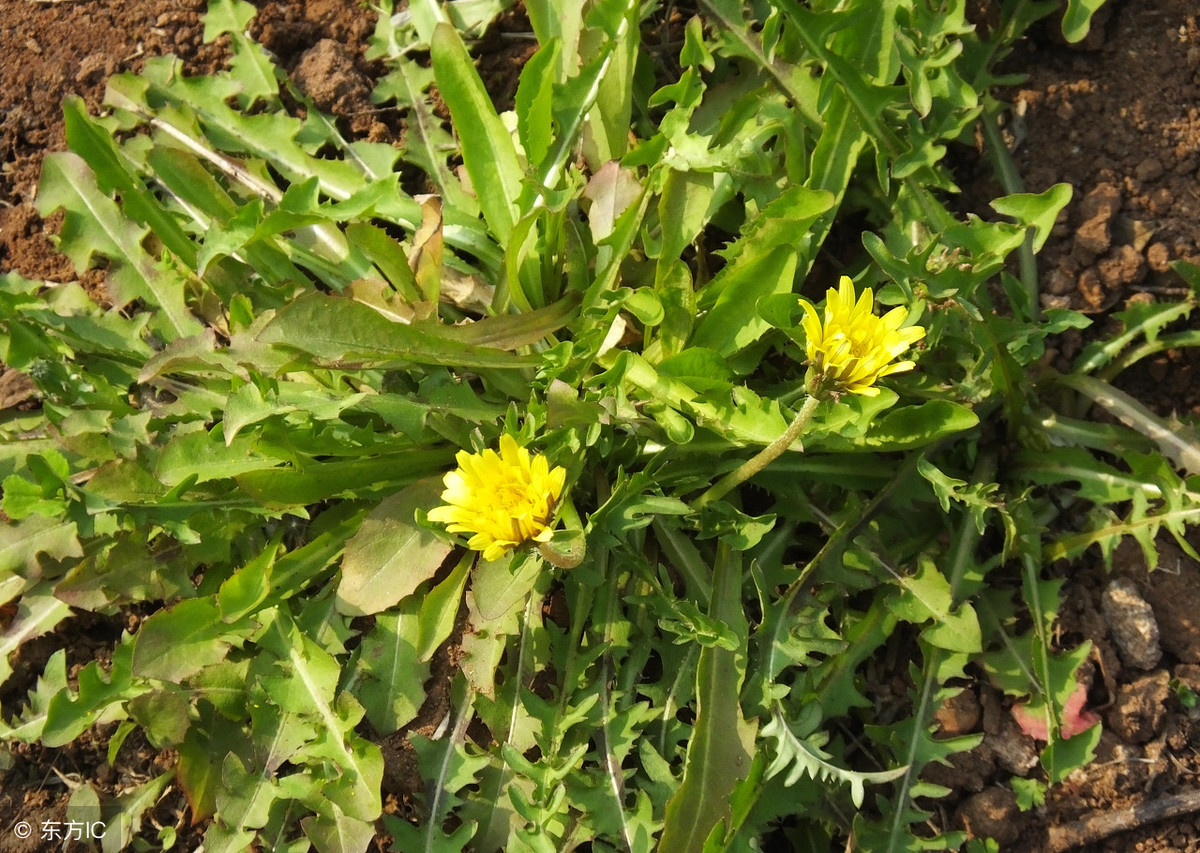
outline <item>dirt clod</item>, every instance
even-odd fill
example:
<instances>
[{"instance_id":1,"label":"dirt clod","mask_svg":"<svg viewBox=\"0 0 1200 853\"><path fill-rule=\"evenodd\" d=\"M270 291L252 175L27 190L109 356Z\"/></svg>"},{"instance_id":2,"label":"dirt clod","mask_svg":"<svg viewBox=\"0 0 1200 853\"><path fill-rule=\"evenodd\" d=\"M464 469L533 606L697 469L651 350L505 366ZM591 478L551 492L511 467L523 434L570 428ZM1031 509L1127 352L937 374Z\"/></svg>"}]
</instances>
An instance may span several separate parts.
<instances>
[{"instance_id":1,"label":"dirt clod","mask_svg":"<svg viewBox=\"0 0 1200 853\"><path fill-rule=\"evenodd\" d=\"M1200 664L1200 610L1196 605L1196 592L1200 587L1200 568L1190 559L1176 551L1179 556L1177 571L1162 569L1148 574L1145 596L1154 611L1160 629L1160 641L1163 649L1176 657L1180 662ZM1162 557L1166 557L1169 552L1165 547Z\"/></svg>"},{"instance_id":2,"label":"dirt clod","mask_svg":"<svg viewBox=\"0 0 1200 853\"><path fill-rule=\"evenodd\" d=\"M343 45L330 39L322 39L302 55L300 62L292 76L295 83L319 107L340 116L350 115L370 108L370 84L366 77L355 70L353 54Z\"/></svg>"},{"instance_id":3,"label":"dirt clod","mask_svg":"<svg viewBox=\"0 0 1200 853\"><path fill-rule=\"evenodd\" d=\"M1145 743L1157 735L1161 729L1166 713L1166 704L1169 694L1169 673L1165 670L1158 670L1121 687L1106 717L1107 723L1118 736L1132 743Z\"/></svg>"},{"instance_id":4,"label":"dirt clod","mask_svg":"<svg viewBox=\"0 0 1200 853\"><path fill-rule=\"evenodd\" d=\"M1110 218L1097 217L1086 221L1077 229L1074 237L1076 249L1082 250L1092 256L1097 255L1107 250L1111 244ZM1079 257L1077 251L1074 256Z\"/></svg>"},{"instance_id":5,"label":"dirt clod","mask_svg":"<svg viewBox=\"0 0 1200 853\"><path fill-rule=\"evenodd\" d=\"M949 737L959 736L974 731L979 724L982 711L980 702L972 689L964 689L945 701L935 714L935 720L942 735Z\"/></svg>"},{"instance_id":6,"label":"dirt clod","mask_svg":"<svg viewBox=\"0 0 1200 853\"><path fill-rule=\"evenodd\" d=\"M1007 845L1016 841L1021 835L1021 814L1017 806L1016 798L1012 791L1006 788L992 787L973 795L964 801L958 810L958 819L971 837L976 838L990 837L1002 845Z\"/></svg>"}]
</instances>

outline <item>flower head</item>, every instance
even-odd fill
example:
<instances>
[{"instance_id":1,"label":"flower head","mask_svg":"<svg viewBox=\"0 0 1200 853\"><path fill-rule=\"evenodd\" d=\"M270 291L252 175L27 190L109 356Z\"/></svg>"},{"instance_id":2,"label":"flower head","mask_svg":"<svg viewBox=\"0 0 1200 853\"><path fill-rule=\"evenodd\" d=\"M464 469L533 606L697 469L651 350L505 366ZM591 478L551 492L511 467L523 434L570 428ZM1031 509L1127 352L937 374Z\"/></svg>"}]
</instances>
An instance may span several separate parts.
<instances>
[{"instance_id":1,"label":"flower head","mask_svg":"<svg viewBox=\"0 0 1200 853\"><path fill-rule=\"evenodd\" d=\"M805 313L802 322L807 337L806 352L810 366L808 387L874 396L879 393L875 385L881 377L912 369L913 361L893 361L924 336L926 330L918 325L900 329L908 317L907 309L898 306L880 318L873 313L874 293L869 287L856 299L852 281L843 275L837 290L829 288L823 318L808 300L800 299Z\"/></svg>"},{"instance_id":2,"label":"flower head","mask_svg":"<svg viewBox=\"0 0 1200 853\"><path fill-rule=\"evenodd\" d=\"M447 531L472 533L467 547L483 552L484 559L495 561L526 541L547 542L551 537L554 512L564 487L566 472L562 467L550 468L544 455L533 456L509 435L502 435L499 444L499 452L489 449L475 455L462 450L455 456L459 467L445 475L442 499L446 504L433 509L427 514L430 520L447 524Z\"/></svg>"}]
</instances>

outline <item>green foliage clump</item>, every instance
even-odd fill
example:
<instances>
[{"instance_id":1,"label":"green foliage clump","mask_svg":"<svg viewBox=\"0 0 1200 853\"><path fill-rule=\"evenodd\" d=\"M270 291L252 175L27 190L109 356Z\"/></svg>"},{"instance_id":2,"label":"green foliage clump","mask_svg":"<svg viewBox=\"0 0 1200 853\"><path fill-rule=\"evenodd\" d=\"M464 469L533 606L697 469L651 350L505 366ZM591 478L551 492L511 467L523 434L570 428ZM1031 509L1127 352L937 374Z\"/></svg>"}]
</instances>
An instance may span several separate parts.
<instances>
[{"instance_id":1,"label":"green foliage clump","mask_svg":"<svg viewBox=\"0 0 1200 853\"><path fill-rule=\"evenodd\" d=\"M994 64L1052 4L1007 0L988 38L965 20L964 2L700 2L677 54L644 37L663 22L659 2L526 3L538 48L522 71L513 109L497 112L463 41L499 11L489 3L381 5L369 56L387 65L372 98L404 114L408 133L396 144L348 140L244 32L254 9L242 0L211 0L205 38L229 37L229 71L189 78L171 56L110 81L103 116L66 103L68 151L46 156L38 209L64 215L58 244L80 270L104 266L110 306L96 305L78 284L2 278L0 354L37 383L41 412L4 416L1 589L18 614L0 642L6 654L80 611L149 610L139 627L70 680L56 652L24 707L3 723L4 737L62 746L96 723L119 722L110 759L133 726L178 756L174 769L104 808L120 814L103 848L171 846L171 831L152 840L139 818L170 783L205 824L204 850L361 851L383 830L400 850L755 850L767 839L804 848L957 849L963 833L930 830L929 803L947 793L921 774L980 739L939 737L933 712L971 680L987 678L1046 720L1045 783L1088 761L1100 729L1062 738L1062 716L1087 648L1060 649L1053 635L1060 587L1049 565L1133 535L1152 559L1160 530L1179 538L1200 511L1196 444L1108 384L1116 373L1159 348L1197 343L1165 328L1194 304L1135 307L1121 316L1127 332L1087 350L1065 377L1044 367L1046 337L1088 321L1065 309L1040 310L1033 257L1071 192L1022 193L1001 146L990 148L1010 189L989 220L951 213L946 151L982 128L995 139ZM457 455L496 448L502 434L566 470L560 529L538 550L527 544L488 562L428 518ZM843 274L927 330L912 370L887 377L875 395L807 392L801 292L816 300ZM384 743L401 745L420 772L410 811L383 817ZM803 434L755 472L708 491L799 423ZM1082 39L1097 2L1069 2L1063 32ZM1118 425L1083 420L1093 402L1113 411ZM900 685L886 701L871 690L881 676ZM413 169L434 196L410 195ZM1195 294L1200 270L1178 268Z\"/></svg>"}]
</instances>

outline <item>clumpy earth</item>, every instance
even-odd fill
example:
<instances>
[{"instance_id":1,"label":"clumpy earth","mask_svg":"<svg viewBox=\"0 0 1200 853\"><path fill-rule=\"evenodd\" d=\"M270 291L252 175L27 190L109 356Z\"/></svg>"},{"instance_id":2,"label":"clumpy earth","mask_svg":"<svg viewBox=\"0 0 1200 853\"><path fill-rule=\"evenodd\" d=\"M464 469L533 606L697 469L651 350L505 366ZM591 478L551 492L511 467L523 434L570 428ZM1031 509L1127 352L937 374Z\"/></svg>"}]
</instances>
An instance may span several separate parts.
<instances>
[{"instance_id":1,"label":"clumpy earth","mask_svg":"<svg viewBox=\"0 0 1200 853\"><path fill-rule=\"evenodd\" d=\"M1006 851L1200 851L1200 678L1200 566L1170 540L1161 540L1158 571L1149 572L1137 546L1119 548L1110 571L1098 558L1055 568L1067 579L1059 629L1063 648L1092 642L1080 725L1097 715L1105 728L1096 760L1050 791L1044 806L1020 812L1012 780L1037 777L1039 743L1021 728L1005 699L981 678L940 709L938 723L947 735L983 733L981 745L926 776L955 790L953 796L934 805L939 825L995 837ZM1094 316L1094 328L1062 337L1048 357L1065 367L1089 338L1111 332L1111 313L1137 301L1178 298L1187 292L1168 264L1179 259L1200 265L1200 11L1193 0L1131 0L1109 3L1083 46L1065 46L1050 26L1040 27L1009 58L1006 70L1029 75L1027 81L1001 94L1012 106L1004 129L1028 191L1068 182L1075 192L1039 259L1044 304L1069 306ZM75 277L70 262L55 253L49 237L57 223L40 219L33 206L42 154L65 147L61 108L63 97L78 93L92 110L98 110L109 74L139 70L145 57L174 52L190 74L215 72L227 58L224 42L202 43L204 0L125 0L119 3L0 1L0 270L53 281ZM382 70L362 57L375 14L350 0L260 3L252 31L314 102L338 117L349 135L381 142L403 137L403 118L371 106L367 93ZM94 729L65 748L13 745L0 767L0 847L13 853L43 849L37 836L23 845L8 832L17 820L63 820L70 791L85 782L111 797L171 768L173 759L134 731L108 763L109 726ZM104 656L122 630L136 630L141 614L128 612L115 620L84 614L14 655L15 675L0 687L0 712L13 714L52 649L67 648L72 667ZM1163 415L1200 415L1200 353L1167 351L1123 373L1117 384ZM484 77L496 101L508 102L531 42L500 35L528 28L519 12L503 17L477 48ZM170 788L148 817L179 832L178 849L196 849L204 827L192 827L183 795ZM383 744L390 756L385 809L401 813L414 782L401 744ZM30 384L17 372L0 370L0 409L36 407ZM1003 193L981 170L960 177L969 200L985 201Z\"/></svg>"}]
</instances>

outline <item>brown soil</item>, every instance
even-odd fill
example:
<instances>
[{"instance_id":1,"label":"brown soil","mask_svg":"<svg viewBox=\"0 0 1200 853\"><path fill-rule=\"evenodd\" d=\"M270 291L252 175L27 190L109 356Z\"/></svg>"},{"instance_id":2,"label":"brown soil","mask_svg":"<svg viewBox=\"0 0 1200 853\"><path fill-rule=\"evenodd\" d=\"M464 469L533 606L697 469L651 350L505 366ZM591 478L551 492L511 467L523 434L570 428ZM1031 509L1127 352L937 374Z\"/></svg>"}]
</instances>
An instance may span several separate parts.
<instances>
[{"instance_id":1,"label":"brown soil","mask_svg":"<svg viewBox=\"0 0 1200 853\"><path fill-rule=\"evenodd\" d=\"M1018 107L1007 129L1017 143L1015 158L1030 191L1063 181L1073 184L1076 194L1040 259L1045 302L1092 312L1103 332L1106 313L1139 299L1179 296L1182 284L1166 265L1177 258L1200 264L1200 18L1194 0L1132 0L1115 6L1083 48L1070 48L1048 36L1032 39L1015 53L1010 67L1029 74L1029 81L1006 95ZM1163 544L1160 571L1148 574L1136 548L1120 550L1112 576L1098 562L1071 566L1061 627L1064 646L1091 639L1095 649L1088 706L1101 714L1105 730L1097 761L1051 792L1044 808L1020 814L1006 785L1015 776L1031 776L1037 744L1022 733L989 687L975 685L945 709L938 719L949 732L984 732L984 745L929 775L959 792L944 804L958 824L1003 837L1005 849L1048 850L1078 828L1074 821L1191 792L1200 780L1200 720L1180 702L1178 684L1200 691L1200 569L1172 544ZM77 93L96 110L109 74L139 69L145 57L174 51L191 74L214 71L225 60L225 45L201 43L203 0L125 0L121 3L0 1L0 267L33 278L62 281L75 275L69 262L55 253L32 204L43 152L64 148L61 99ZM300 88L360 137L388 140L404 132L400 121L371 107L365 95L381 70L361 58L374 17L353 0L262 3L252 32L276 55ZM109 767L104 753L110 727L93 731L63 749L15 746L10 768L0 776L0 849L14 852L43 849L37 836L21 848L8 831L16 820L63 820L70 787L84 781L111 796L170 767L171 755L157 752L135 732ZM1127 372L1121 386L1162 413L1200 414L1200 354L1167 353ZM1114 575L1129 578L1158 621L1161 658L1128 663L1113 644L1103 596ZM1130 830L1074 848L1086 851L1200 851L1200 817L1189 813L1161 819L1133 816ZM501 34L526 25L510 14L484 42L485 79L498 102L508 101L530 44ZM387 809L402 814L414 782L403 745L389 742ZM153 820L180 832L178 849L196 849L200 830L190 828L184 797L172 790L153 811ZM75 618L56 634L56 646L74 649L77 665L101 649L87 634L124 628ZM0 374L0 407L25 405L30 389L17 373ZM3 692L10 697L33 686L20 666ZM1059 357L1067 360L1087 338L1088 332L1060 342ZM994 186L975 185L969 197L989 198L1002 193Z\"/></svg>"},{"instance_id":2,"label":"brown soil","mask_svg":"<svg viewBox=\"0 0 1200 853\"><path fill-rule=\"evenodd\" d=\"M1016 115L1011 131L1018 142L1015 159L1029 191L1039 192L1060 181L1072 185L1075 194L1040 257L1044 304L1066 306L1092 314L1123 308L1129 301L1180 298L1187 291L1168 264L1177 260L1200 264L1200 9L1193 0L1140 0L1115 4L1106 26L1094 32L1083 49L1068 49L1035 42L1024 44L1010 63L1013 70L1030 73L1028 83L1007 94ZM1200 354L1195 349L1150 359L1131 370L1119 384L1162 413L1200 414Z\"/></svg>"}]
</instances>

